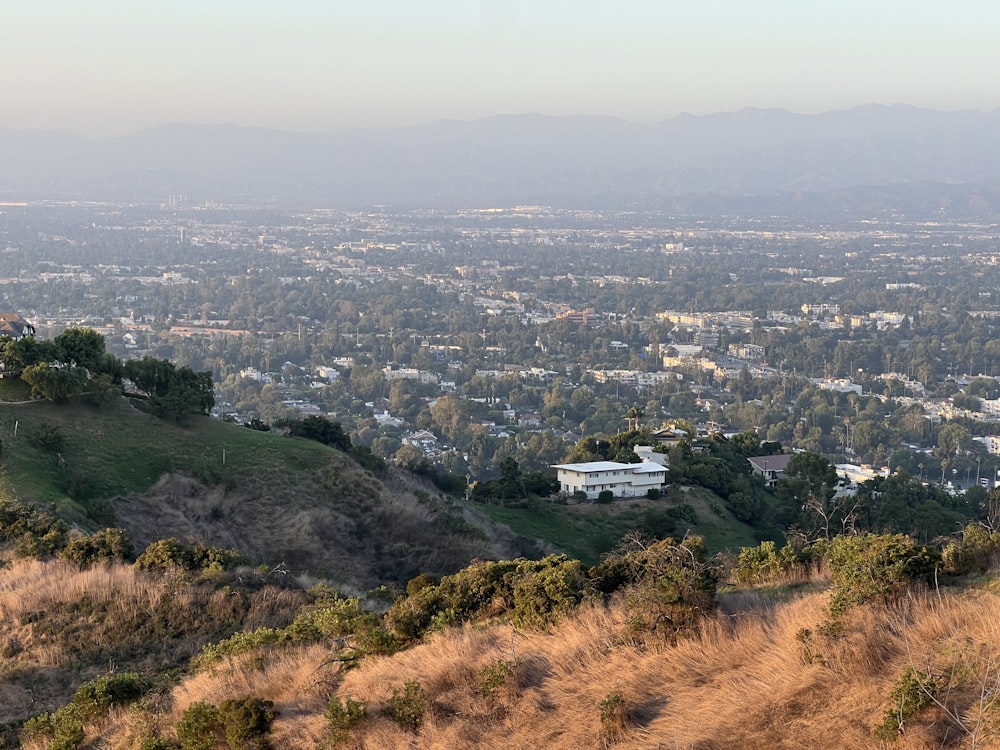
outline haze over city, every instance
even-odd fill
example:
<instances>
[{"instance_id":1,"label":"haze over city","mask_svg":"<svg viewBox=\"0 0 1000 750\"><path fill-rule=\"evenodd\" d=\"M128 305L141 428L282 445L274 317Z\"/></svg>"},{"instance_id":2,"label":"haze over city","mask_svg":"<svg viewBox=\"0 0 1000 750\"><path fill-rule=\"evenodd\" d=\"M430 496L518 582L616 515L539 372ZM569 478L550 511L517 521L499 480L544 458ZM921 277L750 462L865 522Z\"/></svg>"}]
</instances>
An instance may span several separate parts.
<instances>
[{"instance_id":1,"label":"haze over city","mask_svg":"<svg viewBox=\"0 0 1000 750\"><path fill-rule=\"evenodd\" d=\"M927 108L989 110L1000 106L994 72L1000 68L1000 51L991 36L1000 25L1000 5L979 0L949 3L851 2L660 3L638 0L614 3L433 0L419 3L385 0L364 3L301 1L283 4L226 0L142 4L113 0L87 2L10 0L0 32L0 63L7 72L0 81L0 125L20 129L59 129L94 137L121 135L168 122L219 123L321 132L345 129L412 125L450 118L466 120L500 114L605 115L648 124L682 113L704 114L753 106L813 113L872 103L904 103Z\"/></svg>"}]
</instances>

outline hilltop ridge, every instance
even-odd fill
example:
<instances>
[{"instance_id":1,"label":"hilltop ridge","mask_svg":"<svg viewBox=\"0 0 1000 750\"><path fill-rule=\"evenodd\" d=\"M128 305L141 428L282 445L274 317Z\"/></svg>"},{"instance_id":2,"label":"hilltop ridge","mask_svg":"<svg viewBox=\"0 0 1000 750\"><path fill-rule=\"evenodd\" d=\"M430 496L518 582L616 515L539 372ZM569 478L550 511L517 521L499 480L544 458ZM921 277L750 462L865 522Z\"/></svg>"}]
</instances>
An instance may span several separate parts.
<instances>
[{"instance_id":1,"label":"hilltop ridge","mask_svg":"<svg viewBox=\"0 0 1000 750\"><path fill-rule=\"evenodd\" d=\"M410 209L535 204L581 208L645 208L679 212L727 209L804 213L862 209L873 204L872 193L901 206L922 207L946 199L980 213L996 212L1000 174L1000 111L942 111L875 104L812 115L752 108L703 116L681 115L653 125L640 125L609 117L551 117L534 114L496 116L469 121L444 120L417 126L320 134L227 125L170 124L119 137L94 140L63 133L0 128L1 195L25 198L112 200L161 199L167 194L184 194L194 201L239 201L360 207L378 204Z\"/></svg>"}]
</instances>

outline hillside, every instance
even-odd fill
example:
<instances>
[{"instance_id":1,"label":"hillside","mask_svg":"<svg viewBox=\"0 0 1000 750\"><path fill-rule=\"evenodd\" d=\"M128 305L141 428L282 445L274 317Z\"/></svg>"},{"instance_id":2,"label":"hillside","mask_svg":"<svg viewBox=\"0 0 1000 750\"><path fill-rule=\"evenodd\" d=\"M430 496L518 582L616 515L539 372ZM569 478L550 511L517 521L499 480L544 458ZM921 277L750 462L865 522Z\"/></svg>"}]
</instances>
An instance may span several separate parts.
<instances>
[{"instance_id":1,"label":"hillside","mask_svg":"<svg viewBox=\"0 0 1000 750\"><path fill-rule=\"evenodd\" d=\"M523 508L481 505L446 496L410 473L393 469L378 477L360 467L349 455L313 441L249 429L194 414L179 422L150 415L133 399L116 399L98 406L83 398L60 404L28 399L22 383L0 380L0 443L2 451L1 496L51 509L85 532L109 525L125 528L139 552L153 540L169 537L237 550L251 559L297 575L325 578L347 591L364 591L383 584L398 585L419 574L450 574L474 559L503 559L562 551L593 565L633 529L655 537L693 532L704 537L712 553L757 543L753 529L733 518L719 498L703 488L673 492L658 501L636 498L607 504L554 505L540 499Z\"/></svg>"},{"instance_id":2,"label":"hillside","mask_svg":"<svg viewBox=\"0 0 1000 750\"><path fill-rule=\"evenodd\" d=\"M476 557L512 557L522 552L512 535L485 523L475 527L464 519L463 510L412 482L381 481L342 452L312 441L260 432L192 414L181 424L159 419L121 399L99 408L82 402L57 405L42 401L0 404L0 439L4 451L0 480L3 496L55 509L58 514L87 531L110 523L126 529L140 551L152 540L171 536L234 549L264 564L283 565L291 574L322 576L349 590L364 590L388 582L403 581L422 572L451 573Z\"/></svg>"},{"instance_id":3,"label":"hillside","mask_svg":"<svg viewBox=\"0 0 1000 750\"><path fill-rule=\"evenodd\" d=\"M778 586L733 589L720 594L718 613L703 622L698 635L672 642L637 634L624 596L582 606L547 629L514 627L503 618L489 627L460 625L429 634L425 641L393 655L364 659L352 670L342 658L343 637L248 647L183 670L177 682L158 680L152 694L134 708L113 708L89 725L86 734L106 748L134 748L155 734L166 748L200 701L216 705L249 695L274 704L269 746L285 748L338 747L330 732L340 727L340 746L363 748L434 747L463 748L730 748L821 747L1000 748L1000 706L996 701L1000 606L996 578L989 576L931 592L913 591L893 604L853 608L831 621L829 579L822 573ZM80 643L47 627L70 603L92 599L108 612L107 623L136 611L161 611L168 606L170 582L122 565L74 573L65 562L16 561L0 570L1 722L60 706L55 686L71 681L80 665L80 645L97 659L96 636ZM281 623L303 599L300 594L262 589L255 595L256 615L244 621L247 627ZM898 703L909 674L925 675L934 685L934 701L924 700L918 709ZM904 717L894 743L874 739L873 730L895 715ZM365 705L367 710L329 712L332 698L341 709ZM120 656L119 670L135 669L137 663ZM184 653L194 654L203 638L192 638Z\"/></svg>"},{"instance_id":4,"label":"hillside","mask_svg":"<svg viewBox=\"0 0 1000 750\"><path fill-rule=\"evenodd\" d=\"M735 518L723 500L709 490L701 487L683 487L667 493L663 498L652 500L642 497L620 499L608 504L592 503L562 505L540 502L526 509L500 506L480 506L477 510L494 521L508 527L520 537L533 541L543 550L564 552L590 565L597 565L602 555L614 549L629 532L637 531L649 537L682 536L689 533L701 536L710 552L736 551L743 547L756 545L762 532Z\"/></svg>"}]
</instances>

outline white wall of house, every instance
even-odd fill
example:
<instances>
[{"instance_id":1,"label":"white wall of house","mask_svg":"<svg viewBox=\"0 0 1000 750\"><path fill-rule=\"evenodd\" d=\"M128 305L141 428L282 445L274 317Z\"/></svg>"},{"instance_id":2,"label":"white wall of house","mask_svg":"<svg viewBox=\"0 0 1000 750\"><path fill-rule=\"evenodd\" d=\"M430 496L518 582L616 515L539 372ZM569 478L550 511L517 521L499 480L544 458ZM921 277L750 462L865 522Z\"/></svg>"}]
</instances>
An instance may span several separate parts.
<instances>
[{"instance_id":1,"label":"white wall of house","mask_svg":"<svg viewBox=\"0 0 1000 750\"><path fill-rule=\"evenodd\" d=\"M658 464L647 462L636 464L630 464L606 461L575 464L555 465L561 491L571 493L583 491L589 499L596 499L602 491L611 491L615 497L630 497L645 496L650 488L660 489L666 480L666 468Z\"/></svg>"}]
</instances>

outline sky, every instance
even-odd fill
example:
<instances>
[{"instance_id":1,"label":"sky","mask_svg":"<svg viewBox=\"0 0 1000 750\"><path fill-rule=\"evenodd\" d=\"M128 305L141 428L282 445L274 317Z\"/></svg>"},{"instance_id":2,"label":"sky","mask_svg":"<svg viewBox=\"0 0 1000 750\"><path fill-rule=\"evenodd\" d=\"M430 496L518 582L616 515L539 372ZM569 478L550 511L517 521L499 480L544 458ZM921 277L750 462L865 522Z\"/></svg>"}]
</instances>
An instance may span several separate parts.
<instances>
[{"instance_id":1,"label":"sky","mask_svg":"<svg viewBox=\"0 0 1000 750\"><path fill-rule=\"evenodd\" d=\"M943 110L1000 108L1000 2L986 0L472 0L2 0L0 19L0 126L67 130L93 137L121 135L168 122L221 123L323 132L360 127L395 127L451 118L465 120L500 114L607 115L648 124L682 113L705 114L753 106L811 113L871 103L902 103Z\"/></svg>"}]
</instances>

